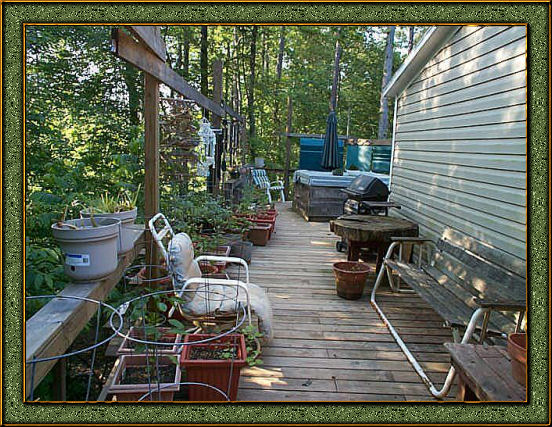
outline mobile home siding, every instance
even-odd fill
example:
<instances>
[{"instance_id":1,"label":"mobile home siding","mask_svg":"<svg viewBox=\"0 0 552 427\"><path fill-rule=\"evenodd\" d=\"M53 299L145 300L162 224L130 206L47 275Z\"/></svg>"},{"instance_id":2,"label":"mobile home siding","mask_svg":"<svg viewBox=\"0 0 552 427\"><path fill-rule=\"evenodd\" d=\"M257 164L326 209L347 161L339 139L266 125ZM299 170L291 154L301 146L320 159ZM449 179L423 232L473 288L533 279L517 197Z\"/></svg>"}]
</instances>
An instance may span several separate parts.
<instances>
[{"instance_id":1,"label":"mobile home siding","mask_svg":"<svg viewBox=\"0 0 552 427\"><path fill-rule=\"evenodd\" d=\"M391 184L391 200L401 203L402 209L394 214L419 222L421 234L435 238L446 237L520 277L525 277L526 251L526 28L522 26L494 26L482 27L466 26L457 31L423 68L418 75L399 96L395 126L395 143Z\"/></svg>"}]
</instances>

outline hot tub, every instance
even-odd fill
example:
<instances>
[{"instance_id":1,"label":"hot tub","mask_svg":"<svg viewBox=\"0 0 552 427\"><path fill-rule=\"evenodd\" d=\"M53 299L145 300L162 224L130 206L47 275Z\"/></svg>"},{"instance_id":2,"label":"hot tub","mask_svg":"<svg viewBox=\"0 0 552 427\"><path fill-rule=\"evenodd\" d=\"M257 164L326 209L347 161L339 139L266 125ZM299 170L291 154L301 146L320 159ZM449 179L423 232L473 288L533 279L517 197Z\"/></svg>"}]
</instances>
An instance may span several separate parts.
<instances>
[{"instance_id":1,"label":"hot tub","mask_svg":"<svg viewBox=\"0 0 552 427\"><path fill-rule=\"evenodd\" d=\"M349 186L355 177L359 175L367 175L376 177L380 179L387 185L389 185L389 175L371 172L355 171L347 171L341 176L332 175L332 172L324 172L305 170L299 170L294 173L295 192L293 202L293 208L299 213L308 221L328 221L337 217L343 214L343 207L344 203L347 198L346 194L340 190Z\"/></svg>"}]
</instances>

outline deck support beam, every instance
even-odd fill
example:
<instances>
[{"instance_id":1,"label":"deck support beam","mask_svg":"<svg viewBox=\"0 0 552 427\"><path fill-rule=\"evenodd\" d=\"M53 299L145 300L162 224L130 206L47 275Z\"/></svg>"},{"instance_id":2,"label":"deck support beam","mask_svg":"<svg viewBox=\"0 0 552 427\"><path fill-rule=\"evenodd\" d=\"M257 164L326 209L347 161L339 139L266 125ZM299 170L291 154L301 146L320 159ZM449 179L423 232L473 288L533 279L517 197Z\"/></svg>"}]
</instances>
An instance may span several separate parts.
<instances>
[{"instance_id":1,"label":"deck support beam","mask_svg":"<svg viewBox=\"0 0 552 427\"><path fill-rule=\"evenodd\" d=\"M156 78L145 72L144 103L145 131L145 201L144 214L146 224L159 210L159 82ZM146 264L154 265L158 263L158 253L156 245L152 244L146 244ZM150 233L148 230L146 237L146 242L154 242Z\"/></svg>"}]
</instances>

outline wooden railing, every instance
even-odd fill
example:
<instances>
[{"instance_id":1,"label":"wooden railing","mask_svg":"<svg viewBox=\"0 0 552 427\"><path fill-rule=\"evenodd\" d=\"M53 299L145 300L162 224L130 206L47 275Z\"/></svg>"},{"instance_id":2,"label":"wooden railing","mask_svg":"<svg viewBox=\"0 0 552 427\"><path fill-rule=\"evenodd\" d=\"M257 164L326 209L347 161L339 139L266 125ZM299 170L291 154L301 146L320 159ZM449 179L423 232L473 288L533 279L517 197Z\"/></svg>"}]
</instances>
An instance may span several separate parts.
<instances>
[{"instance_id":1,"label":"wooden railing","mask_svg":"<svg viewBox=\"0 0 552 427\"><path fill-rule=\"evenodd\" d=\"M56 360L35 363L34 374L32 360L47 358L64 354L82 330L97 311L97 305L86 301L74 299L52 299L25 323L25 356L26 361L24 374L25 384L25 396L28 397L31 393L31 381L34 389L36 388L56 363ZM70 284L58 295L80 297L103 301L120 280L125 270L137 256L144 243L144 226L135 226L134 249L119 258L117 270L105 279L95 282L83 284Z\"/></svg>"}]
</instances>

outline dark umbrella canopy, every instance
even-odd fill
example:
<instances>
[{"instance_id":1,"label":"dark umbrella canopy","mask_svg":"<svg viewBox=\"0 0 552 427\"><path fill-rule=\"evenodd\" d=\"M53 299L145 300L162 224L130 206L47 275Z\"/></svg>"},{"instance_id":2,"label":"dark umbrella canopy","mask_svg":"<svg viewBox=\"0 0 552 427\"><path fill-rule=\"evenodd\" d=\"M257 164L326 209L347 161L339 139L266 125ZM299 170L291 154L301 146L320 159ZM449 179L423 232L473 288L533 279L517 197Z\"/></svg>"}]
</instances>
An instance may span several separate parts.
<instances>
[{"instance_id":1,"label":"dark umbrella canopy","mask_svg":"<svg viewBox=\"0 0 552 427\"><path fill-rule=\"evenodd\" d=\"M342 165L342 159L339 158L338 151L337 119L335 111L331 111L328 117L327 122L326 134L325 135L322 159L321 164L322 168L331 170L340 168Z\"/></svg>"}]
</instances>

